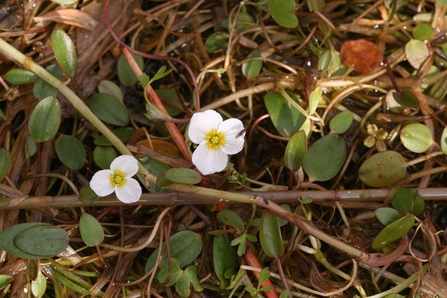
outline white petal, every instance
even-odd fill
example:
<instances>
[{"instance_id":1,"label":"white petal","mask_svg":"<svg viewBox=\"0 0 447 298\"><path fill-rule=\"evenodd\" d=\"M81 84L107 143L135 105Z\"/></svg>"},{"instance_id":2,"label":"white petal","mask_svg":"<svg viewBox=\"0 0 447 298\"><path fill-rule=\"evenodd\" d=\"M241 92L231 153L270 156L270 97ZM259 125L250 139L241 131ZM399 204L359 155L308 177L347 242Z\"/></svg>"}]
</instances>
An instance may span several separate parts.
<instances>
[{"instance_id":1,"label":"white petal","mask_svg":"<svg viewBox=\"0 0 447 298\"><path fill-rule=\"evenodd\" d=\"M199 144L204 140L207 133L214 129L217 129L219 125L223 120L220 114L212 110L208 110L203 112L198 112L193 115L190 122L188 133L190 140L194 143Z\"/></svg>"},{"instance_id":2,"label":"white petal","mask_svg":"<svg viewBox=\"0 0 447 298\"><path fill-rule=\"evenodd\" d=\"M135 157L128 155L121 155L113 160L110 167L112 171L119 170L123 171L126 176L127 177L131 177L135 175L137 173L138 169L138 162Z\"/></svg>"},{"instance_id":3,"label":"white petal","mask_svg":"<svg viewBox=\"0 0 447 298\"><path fill-rule=\"evenodd\" d=\"M211 150L207 147L206 142L202 142L197 148L194 152L192 156L192 162L198 169L202 174L206 175L218 172L224 170L228 162L228 156L220 150Z\"/></svg>"},{"instance_id":4,"label":"white petal","mask_svg":"<svg viewBox=\"0 0 447 298\"><path fill-rule=\"evenodd\" d=\"M110 182L110 176L114 173L110 170L102 170L95 173L90 182L90 186L93 191L99 196L101 197L109 195L114 192L115 188Z\"/></svg>"},{"instance_id":5,"label":"white petal","mask_svg":"<svg viewBox=\"0 0 447 298\"><path fill-rule=\"evenodd\" d=\"M137 202L140 198L142 194L142 189L138 182L134 179L132 178L128 178L125 185L121 187L116 187L115 191L116 193L117 198L121 201L125 203L132 203Z\"/></svg>"},{"instance_id":6,"label":"white petal","mask_svg":"<svg viewBox=\"0 0 447 298\"><path fill-rule=\"evenodd\" d=\"M245 133L244 133L236 138L237 135L241 133L244 128L243 124L240 120L235 118L231 118L224 121L220 124L218 129L225 134L225 143L222 147L221 150L225 153L229 155L235 154L241 151L243 147L244 143L244 139Z\"/></svg>"}]
</instances>

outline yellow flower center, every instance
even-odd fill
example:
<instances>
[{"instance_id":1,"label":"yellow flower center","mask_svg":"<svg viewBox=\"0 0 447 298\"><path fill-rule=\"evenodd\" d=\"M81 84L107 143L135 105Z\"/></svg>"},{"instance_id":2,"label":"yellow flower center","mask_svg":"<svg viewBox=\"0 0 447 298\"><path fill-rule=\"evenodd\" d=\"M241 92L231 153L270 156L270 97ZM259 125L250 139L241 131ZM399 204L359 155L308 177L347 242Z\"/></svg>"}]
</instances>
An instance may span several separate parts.
<instances>
[{"instance_id":1,"label":"yellow flower center","mask_svg":"<svg viewBox=\"0 0 447 298\"><path fill-rule=\"evenodd\" d=\"M113 174L110 175L110 182L113 186L117 187L121 187L125 185L126 183L126 178L125 173L120 170L115 170Z\"/></svg>"},{"instance_id":2,"label":"yellow flower center","mask_svg":"<svg viewBox=\"0 0 447 298\"><path fill-rule=\"evenodd\" d=\"M214 129L215 130L212 130L206 134L205 138L208 142L207 143L208 148L212 150L218 150L219 148L225 144L225 137L224 133L218 131Z\"/></svg>"}]
</instances>

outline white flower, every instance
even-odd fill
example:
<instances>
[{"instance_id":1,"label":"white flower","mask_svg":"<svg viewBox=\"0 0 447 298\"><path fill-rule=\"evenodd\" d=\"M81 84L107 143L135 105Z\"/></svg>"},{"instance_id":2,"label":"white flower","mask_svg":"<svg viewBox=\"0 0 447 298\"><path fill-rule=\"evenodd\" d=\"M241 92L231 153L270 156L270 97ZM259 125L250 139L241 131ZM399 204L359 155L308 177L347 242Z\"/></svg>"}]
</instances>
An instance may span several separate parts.
<instances>
[{"instance_id":1,"label":"white flower","mask_svg":"<svg viewBox=\"0 0 447 298\"><path fill-rule=\"evenodd\" d=\"M233 118L223 121L220 114L212 110L195 113L191 118L188 135L192 142L198 145L192 156L192 162L202 174L207 175L224 170L228 161L228 155L235 154L242 150L244 143L244 135L245 135L243 123L239 119Z\"/></svg>"},{"instance_id":2,"label":"white flower","mask_svg":"<svg viewBox=\"0 0 447 298\"><path fill-rule=\"evenodd\" d=\"M115 191L118 199L125 203L134 203L140 199L142 192L142 188L136 180L132 178L138 171L138 161L133 156L127 155L122 155L113 160L110 166L110 170L102 170L95 173L90 182L90 187L97 195L101 197L109 195Z\"/></svg>"}]
</instances>

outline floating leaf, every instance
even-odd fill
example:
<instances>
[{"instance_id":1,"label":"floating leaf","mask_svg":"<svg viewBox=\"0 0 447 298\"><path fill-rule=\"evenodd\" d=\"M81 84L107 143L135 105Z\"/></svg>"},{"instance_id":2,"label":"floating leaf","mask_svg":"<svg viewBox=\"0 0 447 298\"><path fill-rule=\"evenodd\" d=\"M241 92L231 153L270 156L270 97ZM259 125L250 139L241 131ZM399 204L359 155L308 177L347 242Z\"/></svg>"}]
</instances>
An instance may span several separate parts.
<instances>
[{"instance_id":1,"label":"floating leaf","mask_svg":"<svg viewBox=\"0 0 447 298\"><path fill-rule=\"evenodd\" d=\"M221 211L217 216L217 220L221 223L225 225L229 225L238 230L238 232L242 232L245 230L243 221L242 220L239 215L237 215L234 211L226 209L226 210Z\"/></svg>"},{"instance_id":2,"label":"floating leaf","mask_svg":"<svg viewBox=\"0 0 447 298\"><path fill-rule=\"evenodd\" d=\"M104 233L103 229L101 225L96 218L91 215L87 213L83 213L80 219L79 225L80 231L81 236L84 242L88 246L96 246L104 241Z\"/></svg>"},{"instance_id":3,"label":"floating leaf","mask_svg":"<svg viewBox=\"0 0 447 298\"><path fill-rule=\"evenodd\" d=\"M44 142L52 139L56 134L59 128L61 117L61 110L59 102L56 98L51 96L44 99L38 103L31 114L28 125L28 129L31 136L38 142Z\"/></svg>"},{"instance_id":4,"label":"floating leaf","mask_svg":"<svg viewBox=\"0 0 447 298\"><path fill-rule=\"evenodd\" d=\"M40 255L50 257L58 254L62 252L67 248L68 244L68 236L65 230L61 228L50 225L33 227L32 227L23 231L14 238L14 242L17 247L23 251L30 254L35 255Z\"/></svg>"},{"instance_id":5,"label":"floating leaf","mask_svg":"<svg viewBox=\"0 0 447 298\"><path fill-rule=\"evenodd\" d=\"M340 57L343 63L347 66L353 66L355 72L360 74L364 74L371 73L378 69L383 59L383 54L378 46L374 43L370 41L363 39L356 40L349 40L344 42L341 47L340 52Z\"/></svg>"},{"instance_id":6,"label":"floating leaf","mask_svg":"<svg viewBox=\"0 0 447 298\"><path fill-rule=\"evenodd\" d=\"M128 114L126 108L115 98L107 94L99 93L93 96L88 102L88 105L96 115L103 121L114 125L123 126L127 125L129 121Z\"/></svg>"},{"instance_id":7,"label":"floating leaf","mask_svg":"<svg viewBox=\"0 0 447 298\"><path fill-rule=\"evenodd\" d=\"M165 178L174 182L186 184L196 184L200 183L202 179L201 175L197 172L191 169L183 168L172 168L170 169L169 169L163 174Z\"/></svg>"},{"instance_id":8,"label":"floating leaf","mask_svg":"<svg viewBox=\"0 0 447 298\"><path fill-rule=\"evenodd\" d=\"M55 141L55 150L58 157L63 164L67 167L71 169L77 170L81 168L84 164L84 160L86 159L86 152L83 144L80 140L73 136L69 135L62 135Z\"/></svg>"},{"instance_id":9,"label":"floating leaf","mask_svg":"<svg viewBox=\"0 0 447 298\"><path fill-rule=\"evenodd\" d=\"M298 25L298 19L295 13L295 0L268 0L268 6L269 10L274 20L281 26L287 28L296 28Z\"/></svg>"},{"instance_id":10,"label":"floating leaf","mask_svg":"<svg viewBox=\"0 0 447 298\"><path fill-rule=\"evenodd\" d=\"M261 221L259 235L260 240L264 253L268 256L272 258L278 258L282 256L284 252L284 244L282 240L278 217L272 214L267 210L265 210L262 216Z\"/></svg>"},{"instance_id":11,"label":"floating leaf","mask_svg":"<svg viewBox=\"0 0 447 298\"><path fill-rule=\"evenodd\" d=\"M242 66L242 72L245 77L251 79L256 77L259 73L262 67L262 61L260 60L250 60L252 61L245 62ZM249 54L247 58L260 57L261 57L261 55L259 51L255 50L253 52Z\"/></svg>"},{"instance_id":12,"label":"floating leaf","mask_svg":"<svg viewBox=\"0 0 447 298\"><path fill-rule=\"evenodd\" d=\"M413 30L413 36L415 39L422 40L426 40L431 39L434 35L434 30L429 24L425 23L420 23L422 24L418 24Z\"/></svg>"},{"instance_id":13,"label":"floating leaf","mask_svg":"<svg viewBox=\"0 0 447 298\"><path fill-rule=\"evenodd\" d=\"M188 264L195 260L202 250L202 240L201 235L190 231L182 231L172 235L169 239L171 257L177 259L180 263L180 267L182 268ZM158 247L151 255L148 260L145 267L145 272L147 272L154 267L156 260L158 252ZM163 246L164 249L164 243Z\"/></svg>"},{"instance_id":14,"label":"floating leaf","mask_svg":"<svg viewBox=\"0 0 447 298\"><path fill-rule=\"evenodd\" d=\"M374 187L383 187L391 185L404 178L406 174L406 164L404 158L398 153L394 151L386 151L384 152L380 152L372 156L368 160L364 161L359 170L359 177L366 185Z\"/></svg>"},{"instance_id":15,"label":"floating leaf","mask_svg":"<svg viewBox=\"0 0 447 298\"><path fill-rule=\"evenodd\" d=\"M34 84L33 89L33 93L35 97L39 99L43 99L52 96L54 97L57 96L59 92L58 89L49 84L39 77ZM45 68L49 73L55 77L60 80L62 79L62 72L60 68L55 65L49 65L49 66Z\"/></svg>"},{"instance_id":16,"label":"floating leaf","mask_svg":"<svg viewBox=\"0 0 447 298\"><path fill-rule=\"evenodd\" d=\"M266 107L270 115L271 120L278 131L283 137L290 137L298 131L304 123L305 119L304 115L295 108L290 105L286 98L284 98L282 94L278 92L272 92L267 94L266 94L264 99ZM287 92L290 97L299 105L296 95L290 92Z\"/></svg>"},{"instance_id":17,"label":"floating leaf","mask_svg":"<svg viewBox=\"0 0 447 298\"><path fill-rule=\"evenodd\" d=\"M224 289L229 285L230 279L224 275L228 270L235 269L236 259L230 245L228 244L226 238L225 240L225 235L221 235L214 238L213 245L213 267L216 274L220 282L220 288Z\"/></svg>"},{"instance_id":18,"label":"floating leaf","mask_svg":"<svg viewBox=\"0 0 447 298\"><path fill-rule=\"evenodd\" d=\"M385 247L404 236L410 230L414 223L414 219L413 215L409 215L401 218L395 221L384 228L376 237L373 241L372 246L373 249L377 249Z\"/></svg>"},{"instance_id":19,"label":"floating leaf","mask_svg":"<svg viewBox=\"0 0 447 298\"><path fill-rule=\"evenodd\" d=\"M426 126L420 123L412 123L403 127L400 134L401 140L403 145L408 149L416 153L420 153L424 152L429 148L433 141L432 136L431 130Z\"/></svg>"},{"instance_id":20,"label":"floating leaf","mask_svg":"<svg viewBox=\"0 0 447 298\"><path fill-rule=\"evenodd\" d=\"M428 47L423 41L414 39L408 42L405 46L405 51L407 60L415 69L419 69L423 62L429 57L430 53Z\"/></svg>"},{"instance_id":21,"label":"floating leaf","mask_svg":"<svg viewBox=\"0 0 447 298\"><path fill-rule=\"evenodd\" d=\"M344 133L351 127L353 120L353 116L351 112L347 111L342 111L344 112L339 113L330 120L329 126L331 130L331 132L339 134L343 134Z\"/></svg>"},{"instance_id":22,"label":"floating leaf","mask_svg":"<svg viewBox=\"0 0 447 298\"><path fill-rule=\"evenodd\" d=\"M39 77L32 72L27 70L19 69L12 69L6 73L4 77L7 82L11 84L18 85L30 83L35 82L38 78Z\"/></svg>"},{"instance_id":23,"label":"floating leaf","mask_svg":"<svg viewBox=\"0 0 447 298\"><path fill-rule=\"evenodd\" d=\"M51 40L54 54L57 61L65 75L72 78L75 76L77 69L78 64L77 63L77 59L76 50L74 45L71 39L66 32L60 29L57 29L53 31Z\"/></svg>"},{"instance_id":24,"label":"floating leaf","mask_svg":"<svg viewBox=\"0 0 447 298\"><path fill-rule=\"evenodd\" d=\"M131 127L121 127L123 128L119 128L112 131L118 138L121 142L126 143L132 136L135 131L135 128ZM94 141L94 145L101 146L110 146L113 144L106 138L107 137L103 135L99 137Z\"/></svg>"},{"instance_id":25,"label":"floating leaf","mask_svg":"<svg viewBox=\"0 0 447 298\"><path fill-rule=\"evenodd\" d=\"M342 138L334 134L329 134L318 140L309 148L303 162L303 168L309 177L309 182L318 181L326 181L334 177L338 172L344 163L346 154L346 147Z\"/></svg>"},{"instance_id":26,"label":"floating leaf","mask_svg":"<svg viewBox=\"0 0 447 298\"><path fill-rule=\"evenodd\" d=\"M400 218L400 213L396 210L392 208L387 207L383 207L375 210L375 212L376 216L381 223L386 226L387 225L388 225Z\"/></svg>"},{"instance_id":27,"label":"floating leaf","mask_svg":"<svg viewBox=\"0 0 447 298\"><path fill-rule=\"evenodd\" d=\"M307 140L306 135L304 131L300 130L292 136L287 145L284 156L284 163L287 168L292 171L298 170L302 165L305 156L307 151Z\"/></svg>"},{"instance_id":28,"label":"floating leaf","mask_svg":"<svg viewBox=\"0 0 447 298\"><path fill-rule=\"evenodd\" d=\"M110 146L96 146L93 152L93 158L95 162L100 168L105 169L109 169L112 162L117 156L116 152L114 148Z\"/></svg>"},{"instance_id":29,"label":"floating leaf","mask_svg":"<svg viewBox=\"0 0 447 298\"><path fill-rule=\"evenodd\" d=\"M9 151L2 149L0 149L0 182L4 178L8 171L11 163L11 156Z\"/></svg>"},{"instance_id":30,"label":"floating leaf","mask_svg":"<svg viewBox=\"0 0 447 298\"><path fill-rule=\"evenodd\" d=\"M130 66L124 55L121 55L118 60L117 67L118 77L120 82L125 86L131 86L135 85L138 81L137 77ZM132 56L137 64L142 71L144 64L143 58L133 53L131 53Z\"/></svg>"}]
</instances>

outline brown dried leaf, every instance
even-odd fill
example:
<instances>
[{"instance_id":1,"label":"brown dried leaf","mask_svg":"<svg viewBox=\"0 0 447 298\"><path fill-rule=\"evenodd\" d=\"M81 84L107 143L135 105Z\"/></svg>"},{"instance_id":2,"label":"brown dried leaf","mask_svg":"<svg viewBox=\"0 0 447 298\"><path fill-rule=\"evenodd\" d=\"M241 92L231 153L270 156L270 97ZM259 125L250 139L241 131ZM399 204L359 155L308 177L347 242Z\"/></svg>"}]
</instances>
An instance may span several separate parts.
<instances>
[{"instance_id":1,"label":"brown dried leaf","mask_svg":"<svg viewBox=\"0 0 447 298\"><path fill-rule=\"evenodd\" d=\"M57 22L61 23L75 26L89 30L93 30L97 26L98 22L85 12L77 9L62 9L58 10L52 11L42 16L34 17L34 22Z\"/></svg>"},{"instance_id":2,"label":"brown dried leaf","mask_svg":"<svg viewBox=\"0 0 447 298\"><path fill-rule=\"evenodd\" d=\"M357 40L352 40L344 42L341 48L340 53L340 57L343 63L347 66L354 66L354 71L360 74L365 74L374 72L380 65L380 64L383 59L383 54L379 47L374 43L364 39Z\"/></svg>"}]
</instances>

